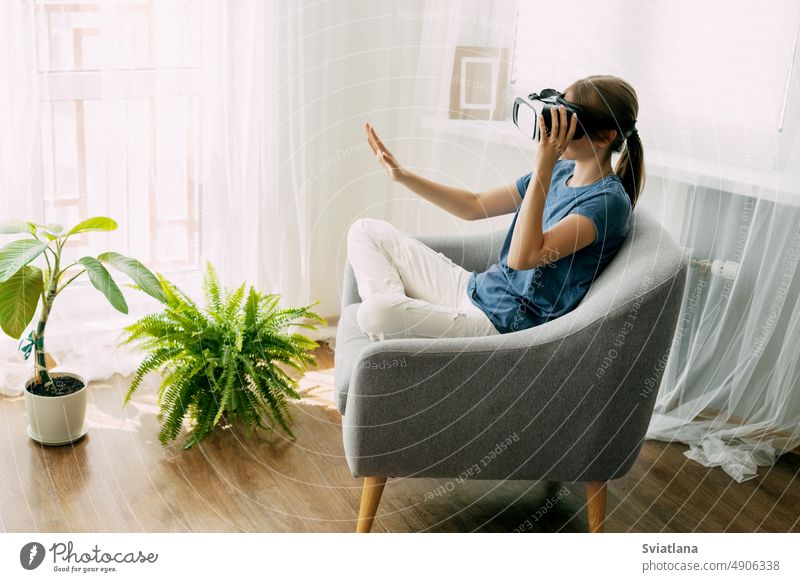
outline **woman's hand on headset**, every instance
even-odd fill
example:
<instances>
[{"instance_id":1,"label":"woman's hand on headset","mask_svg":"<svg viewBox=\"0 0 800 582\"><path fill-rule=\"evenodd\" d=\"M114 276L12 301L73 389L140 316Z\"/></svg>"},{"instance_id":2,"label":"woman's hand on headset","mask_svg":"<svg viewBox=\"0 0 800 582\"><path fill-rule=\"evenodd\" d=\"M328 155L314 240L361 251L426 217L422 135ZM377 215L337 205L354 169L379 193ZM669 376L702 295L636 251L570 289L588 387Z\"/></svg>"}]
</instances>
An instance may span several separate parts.
<instances>
[{"instance_id":1,"label":"woman's hand on headset","mask_svg":"<svg viewBox=\"0 0 800 582\"><path fill-rule=\"evenodd\" d=\"M399 181L406 173L391 153L381 141L374 129L368 122L364 126L367 134L368 142L379 163L385 168L392 180Z\"/></svg>"},{"instance_id":2,"label":"woman's hand on headset","mask_svg":"<svg viewBox=\"0 0 800 582\"><path fill-rule=\"evenodd\" d=\"M551 170L559 158L563 155L573 138L577 127L577 115L573 114L567 123L567 113L564 106L550 108L551 122L551 130L548 135L543 115L538 120L541 138L539 144L539 150L537 156L537 168L545 170Z\"/></svg>"}]
</instances>

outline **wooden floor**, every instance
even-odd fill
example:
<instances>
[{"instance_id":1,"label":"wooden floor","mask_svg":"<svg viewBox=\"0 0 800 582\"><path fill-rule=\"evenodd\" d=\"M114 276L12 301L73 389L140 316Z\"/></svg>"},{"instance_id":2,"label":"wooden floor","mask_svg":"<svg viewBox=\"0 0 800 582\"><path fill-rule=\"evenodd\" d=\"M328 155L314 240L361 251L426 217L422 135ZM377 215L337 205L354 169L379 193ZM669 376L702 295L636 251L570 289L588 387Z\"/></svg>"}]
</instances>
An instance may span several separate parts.
<instances>
[{"instance_id":1,"label":"wooden floor","mask_svg":"<svg viewBox=\"0 0 800 582\"><path fill-rule=\"evenodd\" d=\"M220 430L196 450L163 449L158 442L155 398L152 392L141 392L124 412L120 406L129 381L121 377L91 387L89 411L90 432L74 446L45 448L27 438L24 399L0 399L0 414L7 428L0 431L0 530L11 532L354 532L361 482L350 475L343 457L339 414L329 405L333 368L331 351L321 347L317 352L320 367L302 379L305 386L321 385L308 399L294 407L296 443L266 433L248 438L231 430ZM607 532L800 532L800 456L786 455L772 468L762 468L758 478L738 485L720 469L707 469L683 457L684 445L647 442L631 473L609 485ZM373 531L412 532L511 532L517 530L540 532L583 532L587 527L584 490L581 484L478 481L455 484L449 492L431 499L428 493L447 483L443 479L388 480Z\"/></svg>"}]
</instances>

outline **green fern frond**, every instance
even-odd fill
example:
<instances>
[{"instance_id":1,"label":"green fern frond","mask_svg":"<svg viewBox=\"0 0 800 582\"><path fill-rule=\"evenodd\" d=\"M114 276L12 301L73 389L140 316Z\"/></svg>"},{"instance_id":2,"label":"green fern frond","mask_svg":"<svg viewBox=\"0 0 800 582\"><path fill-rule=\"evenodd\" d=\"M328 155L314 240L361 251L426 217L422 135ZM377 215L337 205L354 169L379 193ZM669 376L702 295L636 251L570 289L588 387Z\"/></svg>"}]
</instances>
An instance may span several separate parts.
<instances>
[{"instance_id":1,"label":"green fern frond","mask_svg":"<svg viewBox=\"0 0 800 582\"><path fill-rule=\"evenodd\" d=\"M222 292L217 273L213 266L210 262L206 262L206 275L204 281L204 289L206 301L210 310L214 312L219 312L222 307Z\"/></svg>"},{"instance_id":2,"label":"green fern frond","mask_svg":"<svg viewBox=\"0 0 800 582\"><path fill-rule=\"evenodd\" d=\"M162 427L159 434L159 440L164 445L177 438L180 433L183 426L183 422L192 403L192 394L195 388L194 378L188 377L184 377L180 384L171 387L167 392L169 405L162 406Z\"/></svg>"},{"instance_id":3,"label":"green fern frond","mask_svg":"<svg viewBox=\"0 0 800 582\"><path fill-rule=\"evenodd\" d=\"M230 319L236 316L236 315L240 310L246 287L246 283L244 283L225 299L222 311L223 314L226 319Z\"/></svg>"},{"instance_id":4,"label":"green fern frond","mask_svg":"<svg viewBox=\"0 0 800 582\"><path fill-rule=\"evenodd\" d=\"M278 398L264 378L258 377L256 384L258 391L258 395L266 401L268 405L265 409L270 412L266 417L271 426L279 425L287 435L293 438L295 438L284 415L285 407L280 401L279 396Z\"/></svg>"},{"instance_id":5,"label":"green fern frond","mask_svg":"<svg viewBox=\"0 0 800 582\"><path fill-rule=\"evenodd\" d=\"M256 324L260 302L261 302L262 296L251 286L249 289L248 295L245 304L245 314L244 325L245 329L251 328Z\"/></svg>"},{"instance_id":6,"label":"green fern frond","mask_svg":"<svg viewBox=\"0 0 800 582\"><path fill-rule=\"evenodd\" d=\"M158 349L150 352L138 368L130 387L123 401L123 406L127 405L135 392L138 388L146 375L150 372L155 371L181 351L180 347L171 349Z\"/></svg>"},{"instance_id":7,"label":"green fern frond","mask_svg":"<svg viewBox=\"0 0 800 582\"><path fill-rule=\"evenodd\" d=\"M187 441L182 447L186 449L193 447L207 437L212 432L215 425L214 419L222 405L217 395L211 392L203 392L198 399L198 411L194 418L195 422Z\"/></svg>"}]
</instances>

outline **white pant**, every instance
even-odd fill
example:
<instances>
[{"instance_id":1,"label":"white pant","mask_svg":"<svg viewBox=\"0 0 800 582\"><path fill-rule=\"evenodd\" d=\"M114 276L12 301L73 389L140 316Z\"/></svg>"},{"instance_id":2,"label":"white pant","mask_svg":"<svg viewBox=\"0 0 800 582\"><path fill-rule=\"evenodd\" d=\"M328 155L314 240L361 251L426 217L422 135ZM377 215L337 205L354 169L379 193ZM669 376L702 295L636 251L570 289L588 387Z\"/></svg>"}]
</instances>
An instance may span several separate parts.
<instances>
[{"instance_id":1,"label":"white pant","mask_svg":"<svg viewBox=\"0 0 800 582\"><path fill-rule=\"evenodd\" d=\"M368 218L355 220L348 232L348 259L353 268L362 302L357 313L357 323L371 340L417 337L433 338L442 337L469 337L499 334L484 312L473 304L467 294L466 287L471 274L441 253L437 252L383 220Z\"/></svg>"}]
</instances>

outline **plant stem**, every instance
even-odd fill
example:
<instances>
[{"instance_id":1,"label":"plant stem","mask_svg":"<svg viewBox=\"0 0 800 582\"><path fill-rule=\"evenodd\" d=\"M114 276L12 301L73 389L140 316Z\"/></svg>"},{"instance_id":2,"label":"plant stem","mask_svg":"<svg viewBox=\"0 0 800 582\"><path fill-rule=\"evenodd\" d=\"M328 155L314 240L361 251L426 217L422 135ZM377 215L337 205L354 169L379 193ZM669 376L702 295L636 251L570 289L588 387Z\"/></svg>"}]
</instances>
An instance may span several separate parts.
<instances>
[{"instance_id":1,"label":"plant stem","mask_svg":"<svg viewBox=\"0 0 800 582\"><path fill-rule=\"evenodd\" d=\"M58 290L58 281L61 275L60 268L60 253L61 247L57 244L57 251L54 255L55 260L49 283L49 288L43 301L39 320L34 338L34 363L35 367L34 380L38 383L42 384L47 392L55 393L55 386L49 373L44 344L44 337L46 325Z\"/></svg>"},{"instance_id":2,"label":"plant stem","mask_svg":"<svg viewBox=\"0 0 800 582\"><path fill-rule=\"evenodd\" d=\"M45 329L56 293L55 289L58 282L54 279L51 283L50 288L47 293L46 299L43 303L37 328L34 338L35 381L43 385L48 392L55 392L55 386L49 373L44 342Z\"/></svg>"},{"instance_id":3,"label":"plant stem","mask_svg":"<svg viewBox=\"0 0 800 582\"><path fill-rule=\"evenodd\" d=\"M81 275L86 272L85 269L79 272L64 283L61 287L56 290L56 295L65 289L67 286ZM62 271L62 276L65 271L66 270Z\"/></svg>"},{"instance_id":4,"label":"plant stem","mask_svg":"<svg viewBox=\"0 0 800 582\"><path fill-rule=\"evenodd\" d=\"M43 385L47 391L55 391L55 387L47 367L46 354L44 347L44 332L47 321L47 315L43 310L43 314L38 323L36 333L33 340L37 341L41 337L41 351L38 347L34 347L35 371L35 381Z\"/></svg>"}]
</instances>

